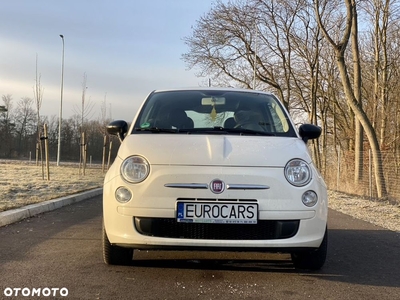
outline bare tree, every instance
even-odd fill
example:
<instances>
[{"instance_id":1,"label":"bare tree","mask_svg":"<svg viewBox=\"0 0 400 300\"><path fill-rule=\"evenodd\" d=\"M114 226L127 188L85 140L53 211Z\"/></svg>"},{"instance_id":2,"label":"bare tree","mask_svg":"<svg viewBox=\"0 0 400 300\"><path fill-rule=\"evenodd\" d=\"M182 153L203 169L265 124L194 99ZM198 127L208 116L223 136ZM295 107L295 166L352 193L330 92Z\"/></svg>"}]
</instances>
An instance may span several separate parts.
<instances>
[{"instance_id":1,"label":"bare tree","mask_svg":"<svg viewBox=\"0 0 400 300\"><path fill-rule=\"evenodd\" d=\"M12 121L13 109L13 102L12 95L8 94L2 96L2 98L4 105L1 113L2 117L0 120L0 133L2 148L1 146L3 152L6 157L11 157L12 153L13 145L13 140L12 136L15 125Z\"/></svg>"},{"instance_id":2,"label":"bare tree","mask_svg":"<svg viewBox=\"0 0 400 300\"><path fill-rule=\"evenodd\" d=\"M106 135L106 126L110 121L111 123L110 111L108 111L107 106L107 93L105 93L104 98L104 99L101 104L100 111L99 126L100 124L99 131L102 135ZM108 115L106 114L109 113Z\"/></svg>"},{"instance_id":3,"label":"bare tree","mask_svg":"<svg viewBox=\"0 0 400 300\"><path fill-rule=\"evenodd\" d=\"M17 141L19 150L23 152L27 151L29 143L29 136L36 132L35 127L36 129L35 122L36 124L35 112L33 108L33 99L28 97L23 97L18 101L17 106L18 108L15 115L16 130L17 136Z\"/></svg>"},{"instance_id":4,"label":"bare tree","mask_svg":"<svg viewBox=\"0 0 400 300\"><path fill-rule=\"evenodd\" d=\"M387 147L390 142L390 136L392 136L390 125L393 114L387 114L387 110L395 105L397 101L397 93L392 92L399 85L397 64L399 56L398 45L398 33L400 21L399 11L400 5L398 1L390 0L370 0L364 2L362 7L366 13L369 26L366 38L370 44L364 46L367 53L371 53L365 60L366 72L368 72L366 78L371 82L367 87L367 91L374 100L375 104L372 108L373 119L379 134L380 147Z\"/></svg>"},{"instance_id":5,"label":"bare tree","mask_svg":"<svg viewBox=\"0 0 400 300\"><path fill-rule=\"evenodd\" d=\"M329 32L329 27L332 20L331 16L338 11L337 3L333 4L332 1L324 1L314 0L315 13L321 30L324 36L332 46L335 52L337 61L337 65L340 72L343 87L347 102L356 117L362 125L368 138L371 148L373 154L373 158L378 197L387 197L387 193L383 170L381 153L376 133L368 117L359 102L361 86L353 87L351 83L348 68L345 59L345 53L351 37L352 43L358 43L358 37L355 25L357 22L357 8L355 0L344 0L346 9L344 17L340 19L343 27L343 32L342 36L332 36ZM353 47L353 55L357 55L354 51L358 51ZM357 78L355 83L359 83Z\"/></svg>"},{"instance_id":6,"label":"bare tree","mask_svg":"<svg viewBox=\"0 0 400 300\"><path fill-rule=\"evenodd\" d=\"M43 95L43 87L42 87L40 82L41 76L38 72L38 55L36 55L36 74L35 85L33 88L35 102L36 106L37 128L37 148L39 156L37 154L36 156L36 160L38 165L38 159L40 155L40 159L42 168L42 177L44 180L43 152L42 149L41 135L41 131L42 125L41 127L40 111L42 103Z\"/></svg>"},{"instance_id":7,"label":"bare tree","mask_svg":"<svg viewBox=\"0 0 400 300\"><path fill-rule=\"evenodd\" d=\"M199 76L212 77L213 85L236 86L248 88L252 88L254 74L257 80L257 89L263 89L266 85L275 90L278 96L287 108L289 105L289 99L290 89L287 88L287 84L290 79L290 73L285 71L284 65L290 64L290 45L280 39L282 26L290 26L293 22L288 14L284 17L276 19L275 6L269 7L266 1L238 1L224 4L220 1L216 2L215 6L209 13L198 20L191 36L184 39L190 50L181 56L190 68L200 68Z\"/></svg>"},{"instance_id":8,"label":"bare tree","mask_svg":"<svg viewBox=\"0 0 400 300\"><path fill-rule=\"evenodd\" d=\"M83 169L83 175L85 175L86 162L87 144L88 137L86 136L85 131L86 131L84 127L85 123L85 120L91 116L93 107L94 107L94 103L92 103L89 97L89 101L86 100L87 82L87 76L85 72L83 76L82 89L82 94L81 105L79 109L75 109L75 113L79 112L80 118L80 130L81 134L80 143L80 167L82 163Z\"/></svg>"},{"instance_id":9,"label":"bare tree","mask_svg":"<svg viewBox=\"0 0 400 300\"><path fill-rule=\"evenodd\" d=\"M74 112L79 115L80 115L80 120L81 132L85 131L84 130L84 126L85 120L86 120L92 117L93 115L92 111L94 107L94 104L89 97L89 100L86 99L86 93L88 88L87 83L87 76L85 72L83 76L82 87L82 92L81 103L80 107L76 106L74 106Z\"/></svg>"},{"instance_id":10,"label":"bare tree","mask_svg":"<svg viewBox=\"0 0 400 300\"><path fill-rule=\"evenodd\" d=\"M36 55L36 71L35 84L33 88L35 104L36 104L37 129L39 133L41 127L40 116L40 110L42 105L43 95L44 90L42 86L40 81L41 79L41 74L38 74L38 55Z\"/></svg>"}]
</instances>

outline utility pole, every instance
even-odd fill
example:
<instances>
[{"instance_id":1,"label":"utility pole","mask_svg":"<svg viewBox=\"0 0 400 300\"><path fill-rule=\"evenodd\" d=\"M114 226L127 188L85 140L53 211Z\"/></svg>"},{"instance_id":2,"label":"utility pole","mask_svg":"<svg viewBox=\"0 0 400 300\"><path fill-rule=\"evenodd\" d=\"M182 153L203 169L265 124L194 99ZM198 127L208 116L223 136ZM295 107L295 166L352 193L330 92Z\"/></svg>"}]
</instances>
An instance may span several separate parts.
<instances>
[{"instance_id":1,"label":"utility pole","mask_svg":"<svg viewBox=\"0 0 400 300\"><path fill-rule=\"evenodd\" d=\"M57 160L57 166L61 165L60 164L61 143L61 133L62 123L62 119L63 91L64 71L64 36L60 34L60 36L62 40L62 62L61 81L61 94L60 99L61 99L60 103L59 122L58 141Z\"/></svg>"}]
</instances>

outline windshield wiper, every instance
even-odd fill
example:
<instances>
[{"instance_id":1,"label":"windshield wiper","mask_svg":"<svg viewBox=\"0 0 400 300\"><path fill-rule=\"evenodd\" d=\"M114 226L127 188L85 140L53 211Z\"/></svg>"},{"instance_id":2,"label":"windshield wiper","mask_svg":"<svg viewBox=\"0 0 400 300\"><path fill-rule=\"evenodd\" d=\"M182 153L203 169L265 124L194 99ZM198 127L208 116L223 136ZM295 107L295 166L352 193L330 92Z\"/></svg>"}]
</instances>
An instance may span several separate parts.
<instances>
[{"instance_id":1,"label":"windshield wiper","mask_svg":"<svg viewBox=\"0 0 400 300\"><path fill-rule=\"evenodd\" d=\"M180 131L177 129L160 128L158 127L151 127L149 128L134 128L134 131L145 132L160 133L176 133Z\"/></svg>"},{"instance_id":2,"label":"windshield wiper","mask_svg":"<svg viewBox=\"0 0 400 300\"><path fill-rule=\"evenodd\" d=\"M254 135L271 136L275 136L275 134L269 132L250 130L252 129L236 128L227 128L219 126L217 126L212 129L213 132L228 133L236 133L240 135Z\"/></svg>"},{"instance_id":3,"label":"windshield wiper","mask_svg":"<svg viewBox=\"0 0 400 300\"><path fill-rule=\"evenodd\" d=\"M275 136L275 134L267 132L253 130L241 128L226 128L219 126L211 128L205 128L183 129L159 128L160 127L138 128L134 128L134 131L144 132L159 133L177 133L194 134L198 133L203 134L229 134L248 135L271 136Z\"/></svg>"}]
</instances>

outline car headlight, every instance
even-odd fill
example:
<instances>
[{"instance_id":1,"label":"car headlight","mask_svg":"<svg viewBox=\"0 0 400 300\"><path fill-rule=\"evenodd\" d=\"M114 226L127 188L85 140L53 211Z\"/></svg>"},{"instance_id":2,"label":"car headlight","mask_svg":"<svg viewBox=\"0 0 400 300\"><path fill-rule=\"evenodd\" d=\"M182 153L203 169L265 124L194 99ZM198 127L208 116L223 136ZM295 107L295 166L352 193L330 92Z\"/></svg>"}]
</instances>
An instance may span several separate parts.
<instances>
[{"instance_id":1,"label":"car headlight","mask_svg":"<svg viewBox=\"0 0 400 300\"><path fill-rule=\"evenodd\" d=\"M144 158L140 156L132 156L127 158L123 161L123 162L120 169L123 179L131 183L137 183L142 181L145 180L148 175L150 170L150 166L147 160Z\"/></svg>"},{"instance_id":2,"label":"car headlight","mask_svg":"<svg viewBox=\"0 0 400 300\"><path fill-rule=\"evenodd\" d=\"M293 159L286 164L284 171L285 176L289 183L293 185L298 187L303 186L309 183L311 179L311 170L308 164L304 161L300 159Z\"/></svg>"}]
</instances>

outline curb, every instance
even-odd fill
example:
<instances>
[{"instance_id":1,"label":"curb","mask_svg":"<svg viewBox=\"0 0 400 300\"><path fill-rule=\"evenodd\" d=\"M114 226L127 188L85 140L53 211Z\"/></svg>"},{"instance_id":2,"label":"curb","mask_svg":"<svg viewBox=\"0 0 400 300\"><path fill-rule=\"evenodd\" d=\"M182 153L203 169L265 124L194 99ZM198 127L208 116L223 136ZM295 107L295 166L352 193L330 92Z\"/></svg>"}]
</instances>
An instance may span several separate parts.
<instances>
[{"instance_id":1,"label":"curb","mask_svg":"<svg viewBox=\"0 0 400 300\"><path fill-rule=\"evenodd\" d=\"M58 209L58 208L88 199L102 194L104 188L99 188L76 194L55 199L49 200L39 203L33 204L20 208L10 210L2 212L0 212L0 227L5 226L42 213Z\"/></svg>"}]
</instances>

